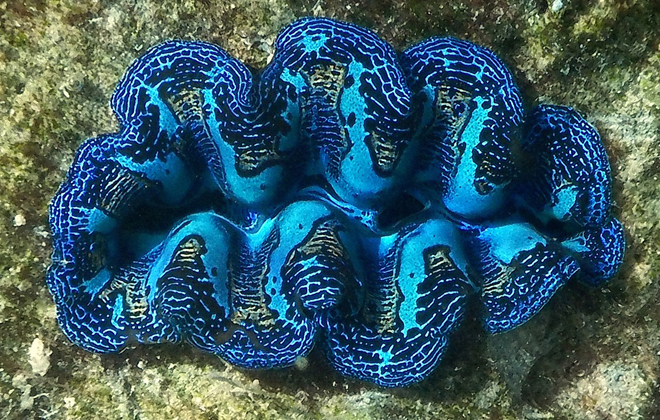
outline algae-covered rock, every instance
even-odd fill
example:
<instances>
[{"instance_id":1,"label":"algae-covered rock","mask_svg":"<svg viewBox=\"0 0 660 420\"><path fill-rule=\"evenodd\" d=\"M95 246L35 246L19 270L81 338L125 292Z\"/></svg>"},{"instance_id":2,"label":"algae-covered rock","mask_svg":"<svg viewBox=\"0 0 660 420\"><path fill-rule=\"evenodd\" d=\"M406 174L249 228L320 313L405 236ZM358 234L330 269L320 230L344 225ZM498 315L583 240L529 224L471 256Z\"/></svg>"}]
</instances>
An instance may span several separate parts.
<instances>
[{"instance_id":1,"label":"algae-covered rock","mask_svg":"<svg viewBox=\"0 0 660 420\"><path fill-rule=\"evenodd\" d=\"M659 358L660 350L660 181L660 17L654 0L611 1L545 0L424 2L420 1L306 2L277 0L218 2L204 1L71 1L28 0L0 2L0 339L0 418L281 419L502 419L513 418L640 419L660 418ZM332 17L370 27L399 50L432 35L454 35L492 48L512 70L528 104L553 103L575 106L601 133L613 166L615 214L623 220L629 246L623 268L614 280L599 290L572 283L559 292L537 317L512 332L492 337L481 331L476 306L470 308L467 321L455 336L441 365L427 381L406 389L386 390L339 376L316 351L292 369L245 373L189 346L137 346L115 355L95 355L71 345L57 326L54 306L43 277L51 255L46 206L61 182L78 146L85 138L116 130L117 124L108 104L112 90L130 62L151 46L168 38L208 40L217 44L253 67L263 67L272 55L276 33L288 23L306 14Z\"/></svg>"}]
</instances>

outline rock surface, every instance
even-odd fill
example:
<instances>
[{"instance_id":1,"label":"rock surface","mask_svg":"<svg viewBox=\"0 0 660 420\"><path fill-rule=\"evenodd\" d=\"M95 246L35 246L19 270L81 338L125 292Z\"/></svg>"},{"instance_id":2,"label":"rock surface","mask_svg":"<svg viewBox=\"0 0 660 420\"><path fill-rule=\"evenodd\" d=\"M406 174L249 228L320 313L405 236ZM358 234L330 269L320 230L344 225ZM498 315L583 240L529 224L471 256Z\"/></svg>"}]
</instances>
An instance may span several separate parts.
<instances>
[{"instance_id":1,"label":"rock surface","mask_svg":"<svg viewBox=\"0 0 660 420\"><path fill-rule=\"evenodd\" d=\"M563 0L465 1L439 2L378 0L361 2L274 0L221 2L200 1L77 1L28 0L0 2L0 352L0 417L9 419L40 418L173 419L177 418L248 419L520 419L660 419L660 295L660 182L660 17L653 0ZM45 210L81 142L95 134L116 131L116 123L108 104L113 88L130 62L152 45L169 38L202 39L217 43L241 60L257 67L267 64L278 29L305 14L332 17L368 26L399 49L432 35L454 35L492 48L512 69L528 104L555 103L576 107L599 129L611 158L615 188L616 212L626 228L629 245L622 272L602 290L572 284L559 292L541 314L516 331L497 336L485 335L474 315L452 340L450 352L430 379L410 388L390 391L340 377L314 352L296 367L281 371L243 372L187 346L140 346L116 355L96 356L71 345L57 327L53 303L43 280L51 249Z\"/></svg>"}]
</instances>

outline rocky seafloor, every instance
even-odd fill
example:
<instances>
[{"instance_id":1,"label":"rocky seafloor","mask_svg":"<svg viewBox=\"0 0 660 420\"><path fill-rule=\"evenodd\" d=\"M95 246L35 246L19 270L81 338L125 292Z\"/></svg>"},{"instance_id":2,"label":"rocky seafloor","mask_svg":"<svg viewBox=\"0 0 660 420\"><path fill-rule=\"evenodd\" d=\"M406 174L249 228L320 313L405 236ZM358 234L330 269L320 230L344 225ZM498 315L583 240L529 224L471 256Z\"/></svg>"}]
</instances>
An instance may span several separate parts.
<instances>
[{"instance_id":1,"label":"rocky seafloor","mask_svg":"<svg viewBox=\"0 0 660 420\"><path fill-rule=\"evenodd\" d=\"M27 1L0 1L0 418L145 419L644 419L660 418L660 284L660 8L654 0L579 0L450 1L442 2L377 0L358 2L277 0L195 1ZM513 332L491 337L481 330L475 307L452 340L450 351L430 379L406 389L388 390L339 376L315 351L298 367L278 371L244 372L189 346L137 346L115 355L94 355L71 345L57 326L54 306L43 277L51 255L46 209L79 145L87 137L116 130L117 124L108 104L113 88L130 62L150 46L169 38L200 39L215 42L243 61L258 68L269 62L277 32L288 23L305 15L333 17L370 27L399 50L432 35L454 35L492 48L513 71L528 104L553 103L575 106L599 129L611 159L614 182L615 212L626 227L628 247L623 269L605 288L595 290L574 283L562 289L538 316Z\"/></svg>"}]
</instances>

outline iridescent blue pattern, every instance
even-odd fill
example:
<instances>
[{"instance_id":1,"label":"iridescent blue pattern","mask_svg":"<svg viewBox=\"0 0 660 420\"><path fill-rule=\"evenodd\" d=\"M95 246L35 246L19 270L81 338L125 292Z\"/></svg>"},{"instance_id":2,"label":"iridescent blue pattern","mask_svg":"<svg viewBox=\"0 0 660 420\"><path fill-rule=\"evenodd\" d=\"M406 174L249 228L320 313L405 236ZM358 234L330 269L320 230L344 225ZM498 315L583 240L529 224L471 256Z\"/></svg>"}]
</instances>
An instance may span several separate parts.
<instances>
[{"instance_id":1,"label":"iridescent blue pattern","mask_svg":"<svg viewBox=\"0 0 660 420\"><path fill-rule=\"evenodd\" d=\"M318 344L338 372L389 387L404 386L424 379L440 361L471 297L480 298L485 328L493 334L514 328L536 315L560 287L573 279L599 286L614 276L622 262L625 245L623 227L611 213L611 180L608 159L597 131L571 108L543 104L525 115L520 94L506 66L488 49L454 38L432 38L398 54L370 30L327 19L302 19L285 28L279 36L273 61L257 75L217 46L202 42L169 41L152 48L130 66L113 94L112 107L121 125L119 132L89 139L80 147L65 180L50 205L49 219L53 237L53 256L46 280L56 303L59 323L68 338L85 349L101 353L119 351L129 343L187 342L244 368L288 367Z\"/></svg>"}]
</instances>

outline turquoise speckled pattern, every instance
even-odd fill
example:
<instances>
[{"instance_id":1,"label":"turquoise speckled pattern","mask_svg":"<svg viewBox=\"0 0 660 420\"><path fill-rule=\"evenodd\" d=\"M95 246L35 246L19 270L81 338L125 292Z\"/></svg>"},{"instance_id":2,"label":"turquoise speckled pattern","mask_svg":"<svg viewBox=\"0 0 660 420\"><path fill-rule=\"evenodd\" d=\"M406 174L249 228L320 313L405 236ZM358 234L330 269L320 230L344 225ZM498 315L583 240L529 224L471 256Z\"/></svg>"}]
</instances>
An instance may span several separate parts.
<instances>
[{"instance_id":1,"label":"turquoise speckled pattern","mask_svg":"<svg viewBox=\"0 0 660 420\"><path fill-rule=\"evenodd\" d=\"M59 323L69 339L89 352L117 352L133 340L141 343L186 342L244 368L272 368L292 365L318 344L338 372L387 387L405 386L424 379L439 363L470 299L480 298L485 329L494 334L517 327L539 312L561 286L574 280L597 286L614 277L623 259L625 244L622 224L612 215L610 166L598 132L579 113L568 107L541 104L526 115L518 89L507 67L488 49L454 38L431 38L399 53L368 29L328 19L310 18L294 22L279 34L272 63L256 74L217 46L206 42L169 41L150 49L130 66L113 94L112 107L120 123L120 131L90 139L81 145L65 180L50 205L49 220L53 237L53 256L46 280L56 303Z\"/></svg>"}]
</instances>

